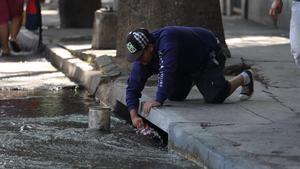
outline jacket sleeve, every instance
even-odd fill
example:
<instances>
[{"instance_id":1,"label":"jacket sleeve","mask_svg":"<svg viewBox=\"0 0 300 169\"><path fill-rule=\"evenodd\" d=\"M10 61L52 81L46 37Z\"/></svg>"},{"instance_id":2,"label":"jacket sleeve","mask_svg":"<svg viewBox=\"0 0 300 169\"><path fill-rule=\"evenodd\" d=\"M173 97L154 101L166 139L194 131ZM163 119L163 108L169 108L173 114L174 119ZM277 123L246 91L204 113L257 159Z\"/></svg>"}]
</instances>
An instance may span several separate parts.
<instances>
[{"instance_id":1,"label":"jacket sleeve","mask_svg":"<svg viewBox=\"0 0 300 169\"><path fill-rule=\"evenodd\" d=\"M172 36L163 36L160 41L159 49L158 54L159 52L159 62L160 64L158 78L158 84L156 96L156 101L161 102L159 103L163 104L170 94L171 88L174 83L175 79L177 66L178 56L178 46L177 41L175 38L174 40Z\"/></svg>"},{"instance_id":2,"label":"jacket sleeve","mask_svg":"<svg viewBox=\"0 0 300 169\"><path fill-rule=\"evenodd\" d=\"M138 62L134 62L132 66L131 72L127 81L126 96L126 101L128 110L136 109L137 110L139 106L139 98L141 97L141 93L144 88L145 84L147 80L151 75L150 71L143 65L142 64Z\"/></svg>"}]
</instances>

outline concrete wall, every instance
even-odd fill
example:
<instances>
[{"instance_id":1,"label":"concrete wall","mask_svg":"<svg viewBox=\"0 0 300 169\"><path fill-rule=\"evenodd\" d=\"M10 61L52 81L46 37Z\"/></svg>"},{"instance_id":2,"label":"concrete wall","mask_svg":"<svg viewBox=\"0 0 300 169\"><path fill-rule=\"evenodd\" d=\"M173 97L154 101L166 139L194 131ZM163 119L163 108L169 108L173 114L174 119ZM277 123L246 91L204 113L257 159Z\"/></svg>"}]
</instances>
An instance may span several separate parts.
<instances>
[{"instance_id":1,"label":"concrete wall","mask_svg":"<svg viewBox=\"0 0 300 169\"><path fill-rule=\"evenodd\" d=\"M248 19L253 21L267 25L273 26L273 21L271 17L268 14L270 7L273 1L274 0L248 0ZM283 10L279 17L278 22L278 27L281 28L285 29L289 29L289 25L291 12L292 0L283 0Z\"/></svg>"}]
</instances>

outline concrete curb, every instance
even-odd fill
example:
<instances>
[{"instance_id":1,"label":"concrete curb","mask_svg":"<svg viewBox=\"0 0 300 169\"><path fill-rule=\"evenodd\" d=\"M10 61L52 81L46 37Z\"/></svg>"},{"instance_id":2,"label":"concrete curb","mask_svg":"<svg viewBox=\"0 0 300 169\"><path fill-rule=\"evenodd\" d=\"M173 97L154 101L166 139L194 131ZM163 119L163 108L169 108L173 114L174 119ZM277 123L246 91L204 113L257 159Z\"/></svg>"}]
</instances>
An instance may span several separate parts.
<instances>
[{"instance_id":1,"label":"concrete curb","mask_svg":"<svg viewBox=\"0 0 300 169\"><path fill-rule=\"evenodd\" d=\"M169 128L169 142L168 147L174 150L186 158L195 162L199 165L203 167L207 167L211 169L269 169L271 168L260 163L250 154L243 152L239 151L234 147L235 143L212 134L208 132L200 126L200 124L194 123L192 126L191 124L185 125L185 123L172 123ZM200 131L196 133L189 132L196 130Z\"/></svg>"},{"instance_id":2,"label":"concrete curb","mask_svg":"<svg viewBox=\"0 0 300 169\"><path fill-rule=\"evenodd\" d=\"M87 89L90 94L94 95L99 87L99 84L115 76L111 76L103 74L103 71L98 70L94 70L94 68L86 62L85 62L74 56L67 50L63 48L56 45L47 44L43 47L45 48L44 54L46 57L56 68L60 70L67 76L78 84L83 86ZM22 30L19 34L18 40L23 49L28 50L32 50L37 48L38 42L38 36L32 32L27 30Z\"/></svg>"},{"instance_id":3,"label":"concrete curb","mask_svg":"<svg viewBox=\"0 0 300 169\"><path fill-rule=\"evenodd\" d=\"M80 85L84 86L91 94L95 94L96 91L103 78L102 73L99 71L95 71L92 66L91 66L87 63L75 57L68 51L60 47L53 45L48 45L46 48L47 58L53 65L63 72L67 76L71 79L78 83Z\"/></svg>"},{"instance_id":4,"label":"concrete curb","mask_svg":"<svg viewBox=\"0 0 300 169\"><path fill-rule=\"evenodd\" d=\"M158 109L153 107L150 114L146 117L141 111L137 112L146 119L163 130L168 134L168 144L169 150L173 151L192 161L193 161L202 167L212 169L269 169L270 167L266 166L261 163L252 155L248 153L238 150L234 147L235 143L210 133L201 127L201 124L198 122L190 122L187 120L182 118L182 116L176 116L176 114L171 112L167 107L162 107ZM110 98L114 98L125 105L126 105L125 97L126 81L127 78L121 77L115 81L111 90L116 91ZM150 97L144 94L140 100L149 100ZM168 118L168 114L173 116L172 118ZM200 131L195 133L191 131ZM175 121L182 121L180 122L173 122Z\"/></svg>"}]
</instances>

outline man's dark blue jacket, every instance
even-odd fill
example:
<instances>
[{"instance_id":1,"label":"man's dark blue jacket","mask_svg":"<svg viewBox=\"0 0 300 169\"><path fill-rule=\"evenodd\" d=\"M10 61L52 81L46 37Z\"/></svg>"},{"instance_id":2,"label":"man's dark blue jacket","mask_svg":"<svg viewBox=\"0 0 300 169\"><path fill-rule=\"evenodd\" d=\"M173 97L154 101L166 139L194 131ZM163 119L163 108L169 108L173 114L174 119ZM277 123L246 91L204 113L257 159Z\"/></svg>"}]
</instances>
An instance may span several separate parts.
<instances>
[{"instance_id":1,"label":"man's dark blue jacket","mask_svg":"<svg viewBox=\"0 0 300 169\"><path fill-rule=\"evenodd\" d=\"M158 83L157 87L156 100L162 104L168 97L170 93L170 89L174 82L174 80L177 71L189 75L197 72L203 68L209 59L209 53L217 47L217 40L214 34L210 31L203 28L193 27L171 26L173 27L165 27L151 33L154 41L154 50L155 55L149 64L144 65L137 61L133 62L131 73L128 80L128 86L126 90L126 99L128 110L137 109L139 105L139 98L141 97L141 93L144 88L146 82L149 77L154 74L158 74Z\"/></svg>"}]
</instances>

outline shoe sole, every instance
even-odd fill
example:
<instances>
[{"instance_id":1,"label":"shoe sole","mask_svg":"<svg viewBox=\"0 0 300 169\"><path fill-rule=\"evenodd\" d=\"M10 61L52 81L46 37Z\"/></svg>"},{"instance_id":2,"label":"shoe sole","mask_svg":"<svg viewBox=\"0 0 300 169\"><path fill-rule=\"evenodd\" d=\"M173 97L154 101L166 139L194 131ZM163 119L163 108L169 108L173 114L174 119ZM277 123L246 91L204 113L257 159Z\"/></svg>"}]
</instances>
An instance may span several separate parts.
<instances>
[{"instance_id":1,"label":"shoe sole","mask_svg":"<svg viewBox=\"0 0 300 169\"><path fill-rule=\"evenodd\" d=\"M254 94L252 94L249 96L244 94L240 94L239 97L240 101L244 101L249 100L252 96Z\"/></svg>"}]
</instances>

